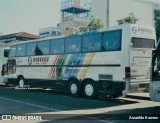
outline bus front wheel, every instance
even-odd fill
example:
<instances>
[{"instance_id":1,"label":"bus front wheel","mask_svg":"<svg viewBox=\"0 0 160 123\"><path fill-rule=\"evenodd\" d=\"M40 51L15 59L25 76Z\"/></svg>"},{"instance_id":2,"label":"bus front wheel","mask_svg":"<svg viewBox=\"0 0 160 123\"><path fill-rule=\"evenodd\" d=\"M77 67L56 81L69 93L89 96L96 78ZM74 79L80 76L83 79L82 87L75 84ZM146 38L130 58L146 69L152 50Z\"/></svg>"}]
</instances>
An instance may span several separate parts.
<instances>
[{"instance_id":1,"label":"bus front wheel","mask_svg":"<svg viewBox=\"0 0 160 123\"><path fill-rule=\"evenodd\" d=\"M97 96L97 92L96 88L94 84L94 82L90 81L86 82L85 82L83 90L84 92L85 97L92 99L95 99Z\"/></svg>"},{"instance_id":2,"label":"bus front wheel","mask_svg":"<svg viewBox=\"0 0 160 123\"><path fill-rule=\"evenodd\" d=\"M19 88L23 88L25 83L23 76L22 78L21 76L18 80Z\"/></svg>"},{"instance_id":3,"label":"bus front wheel","mask_svg":"<svg viewBox=\"0 0 160 123\"><path fill-rule=\"evenodd\" d=\"M69 86L69 92L71 96L75 97L79 97L81 94L81 86L78 80L74 79L70 81Z\"/></svg>"}]
</instances>

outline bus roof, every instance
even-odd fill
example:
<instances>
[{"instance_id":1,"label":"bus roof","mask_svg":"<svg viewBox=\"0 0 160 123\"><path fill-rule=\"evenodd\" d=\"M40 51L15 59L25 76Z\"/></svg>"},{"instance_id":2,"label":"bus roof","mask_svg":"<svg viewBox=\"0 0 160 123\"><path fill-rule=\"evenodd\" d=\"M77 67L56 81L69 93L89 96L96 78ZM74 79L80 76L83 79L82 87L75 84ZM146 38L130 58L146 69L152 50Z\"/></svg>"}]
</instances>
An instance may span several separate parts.
<instances>
[{"instance_id":1,"label":"bus roof","mask_svg":"<svg viewBox=\"0 0 160 123\"><path fill-rule=\"evenodd\" d=\"M109 27L107 31L110 31L118 29L127 28L131 30L132 28L136 27L138 31L138 28L142 28L143 30L143 28L148 29L154 31L155 31L154 27L150 26L147 26L135 24L121 24L123 25L118 25L111 27ZM51 37L38 39L27 41L17 42L12 44L12 45L19 44L27 43L40 41L49 40L63 38L67 38L67 36L58 36L54 37ZM81 35L83 35L86 34L84 35L90 34L92 33L82 33ZM96 33L101 33L99 32L93 31ZM80 36L80 35L76 35L79 36Z\"/></svg>"},{"instance_id":2,"label":"bus roof","mask_svg":"<svg viewBox=\"0 0 160 123\"><path fill-rule=\"evenodd\" d=\"M11 45L20 44L27 43L39 41L46 40L56 39L61 38L67 37L65 36L57 36L55 37L50 37L37 39L33 40L27 41L16 42Z\"/></svg>"}]
</instances>

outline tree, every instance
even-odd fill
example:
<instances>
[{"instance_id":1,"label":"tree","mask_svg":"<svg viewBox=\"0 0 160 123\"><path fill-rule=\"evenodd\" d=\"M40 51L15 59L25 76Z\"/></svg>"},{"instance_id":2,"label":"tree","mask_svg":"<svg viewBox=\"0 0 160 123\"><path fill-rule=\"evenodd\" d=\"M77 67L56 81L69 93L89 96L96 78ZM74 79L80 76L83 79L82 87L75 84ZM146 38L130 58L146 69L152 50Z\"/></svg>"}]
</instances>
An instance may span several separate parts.
<instances>
[{"instance_id":1,"label":"tree","mask_svg":"<svg viewBox=\"0 0 160 123\"><path fill-rule=\"evenodd\" d=\"M136 18L133 12L131 13L130 13L128 17L118 20L118 24L120 25L121 24L135 24L139 19Z\"/></svg>"},{"instance_id":2,"label":"tree","mask_svg":"<svg viewBox=\"0 0 160 123\"><path fill-rule=\"evenodd\" d=\"M160 37L160 9L156 10L154 10L154 14L155 24L156 33L157 41Z\"/></svg>"},{"instance_id":3,"label":"tree","mask_svg":"<svg viewBox=\"0 0 160 123\"><path fill-rule=\"evenodd\" d=\"M81 32L91 31L94 30L101 29L105 26L104 25L101 20L96 18L93 16L92 15L91 20L88 25L84 27L80 27L79 30Z\"/></svg>"}]
</instances>

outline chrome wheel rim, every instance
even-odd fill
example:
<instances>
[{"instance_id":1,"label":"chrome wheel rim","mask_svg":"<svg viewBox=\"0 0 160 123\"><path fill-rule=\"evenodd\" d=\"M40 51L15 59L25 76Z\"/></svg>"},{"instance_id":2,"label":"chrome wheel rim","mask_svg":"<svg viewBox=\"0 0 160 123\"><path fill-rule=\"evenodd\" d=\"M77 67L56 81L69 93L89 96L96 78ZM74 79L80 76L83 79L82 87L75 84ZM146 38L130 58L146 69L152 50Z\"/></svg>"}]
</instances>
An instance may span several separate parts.
<instances>
[{"instance_id":1,"label":"chrome wheel rim","mask_svg":"<svg viewBox=\"0 0 160 123\"><path fill-rule=\"evenodd\" d=\"M85 92L87 96L92 96L94 92L94 88L92 84L87 84L85 87Z\"/></svg>"},{"instance_id":2,"label":"chrome wheel rim","mask_svg":"<svg viewBox=\"0 0 160 123\"><path fill-rule=\"evenodd\" d=\"M78 89L76 84L75 83L71 84L71 85L70 89L72 94L75 94L76 93Z\"/></svg>"},{"instance_id":3,"label":"chrome wheel rim","mask_svg":"<svg viewBox=\"0 0 160 123\"><path fill-rule=\"evenodd\" d=\"M19 86L20 88L24 87L24 81L21 79L19 82Z\"/></svg>"}]
</instances>

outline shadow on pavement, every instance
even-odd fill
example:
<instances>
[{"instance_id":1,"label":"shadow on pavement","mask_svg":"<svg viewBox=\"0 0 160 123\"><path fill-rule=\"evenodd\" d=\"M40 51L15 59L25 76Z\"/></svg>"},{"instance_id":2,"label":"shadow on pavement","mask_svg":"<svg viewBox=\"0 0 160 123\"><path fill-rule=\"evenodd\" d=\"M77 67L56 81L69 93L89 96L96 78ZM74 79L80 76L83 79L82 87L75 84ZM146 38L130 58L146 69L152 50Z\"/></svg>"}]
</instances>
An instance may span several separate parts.
<instances>
[{"instance_id":1,"label":"shadow on pavement","mask_svg":"<svg viewBox=\"0 0 160 123\"><path fill-rule=\"evenodd\" d=\"M124 99L112 99L94 100L83 98L84 97L78 98L74 98L65 93L52 91L52 90L47 91L37 90L22 90L18 89L16 90L13 88L8 88L0 87L0 97L9 99L8 102L4 102L0 101L0 107L6 107L6 109L5 111L1 109L0 108L0 113L3 114L3 113L8 114L8 113L13 114L35 113L51 112L62 111L79 110L94 109L110 107L115 106L124 105L128 104L137 103L137 102L122 100ZM23 104L22 106L21 101L27 103L32 104L34 104L30 106L28 105ZM34 105L42 106L42 108L40 107L34 107ZM10 101L9 103L9 100L17 100L15 101ZM43 108L43 107L47 107L48 109ZM16 108L18 110L13 110Z\"/></svg>"}]
</instances>

